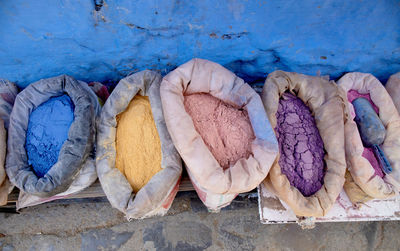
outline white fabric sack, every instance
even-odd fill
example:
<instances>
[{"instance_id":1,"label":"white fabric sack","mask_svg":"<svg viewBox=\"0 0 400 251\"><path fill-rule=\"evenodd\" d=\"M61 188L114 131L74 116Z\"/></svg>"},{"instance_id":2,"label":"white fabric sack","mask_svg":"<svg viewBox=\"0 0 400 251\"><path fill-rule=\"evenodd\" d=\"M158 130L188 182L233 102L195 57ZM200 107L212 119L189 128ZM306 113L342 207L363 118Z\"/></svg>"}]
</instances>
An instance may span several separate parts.
<instances>
[{"instance_id":1,"label":"white fabric sack","mask_svg":"<svg viewBox=\"0 0 400 251\"><path fill-rule=\"evenodd\" d=\"M18 90L14 83L4 79L0 79L0 206L7 204L8 194L13 190L14 186L10 182L6 175L5 168L6 149L7 141L7 131L9 123L9 117L16 97L18 93Z\"/></svg>"},{"instance_id":2,"label":"white fabric sack","mask_svg":"<svg viewBox=\"0 0 400 251\"><path fill-rule=\"evenodd\" d=\"M103 108L98 126L97 156L96 163L97 171L101 185L106 195L112 206L125 214L128 220L133 219L139 219L157 215L164 215L169 209L178 190L182 171L182 162L172 142L166 127L161 106L160 93L160 89L161 75L152 71L145 70L129 76L121 80L115 88L107 100ZM117 115L125 111L131 101L138 94L149 97L153 116L160 139L161 144L162 158L161 166L162 170L155 174L147 184L139 190L137 194L134 194L131 186L125 176L115 167L116 153L116 131L117 123L116 119Z\"/></svg>"},{"instance_id":3,"label":"white fabric sack","mask_svg":"<svg viewBox=\"0 0 400 251\"><path fill-rule=\"evenodd\" d=\"M27 193L22 190L20 190L19 196L16 205L16 209L19 210L23 208L29 207L60 199L65 199L69 197L74 194L81 192L95 182L97 178L97 174L95 164L95 144L96 140L94 140L93 150L86 160L83 164L79 172L73 179L72 183L66 191L47 197L41 197L31 194ZM92 103L95 107L96 124L100 114L101 108L97 96L90 87L86 83L82 81L78 81L81 86L85 89L90 97ZM97 129L96 125L94 125L94 129Z\"/></svg>"},{"instance_id":4,"label":"white fabric sack","mask_svg":"<svg viewBox=\"0 0 400 251\"><path fill-rule=\"evenodd\" d=\"M269 122L260 97L248 84L231 72L220 65L213 62L201 59L194 59L182 65L164 77L160 89L165 119L171 138L184 161L190 178L200 198L209 209L214 211L228 205L238 193L247 192L257 187L262 180L266 177L278 153L278 144L276 138ZM252 153L248 159L243 158L239 160L232 166L224 170L219 164L212 154L195 128L192 119L185 109L184 104L184 95L189 95L195 93L207 93L229 104L242 108L247 111L256 138L252 143L251 149Z\"/></svg>"}]
</instances>

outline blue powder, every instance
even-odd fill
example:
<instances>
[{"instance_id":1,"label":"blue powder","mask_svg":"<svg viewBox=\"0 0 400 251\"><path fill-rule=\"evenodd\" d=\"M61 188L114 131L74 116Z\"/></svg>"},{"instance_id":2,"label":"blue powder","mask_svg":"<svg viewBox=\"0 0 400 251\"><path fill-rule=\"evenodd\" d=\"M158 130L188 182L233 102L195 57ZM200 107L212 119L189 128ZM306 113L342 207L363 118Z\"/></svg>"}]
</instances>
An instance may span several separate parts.
<instances>
[{"instance_id":1,"label":"blue powder","mask_svg":"<svg viewBox=\"0 0 400 251\"><path fill-rule=\"evenodd\" d=\"M33 110L29 118L28 129L27 129L25 149L26 149L28 157L28 164L32 166L34 171L38 177L43 177L57 161L60 150L64 142L67 140L69 128L74 119L74 104L68 95L63 95L61 96L53 97Z\"/></svg>"}]
</instances>

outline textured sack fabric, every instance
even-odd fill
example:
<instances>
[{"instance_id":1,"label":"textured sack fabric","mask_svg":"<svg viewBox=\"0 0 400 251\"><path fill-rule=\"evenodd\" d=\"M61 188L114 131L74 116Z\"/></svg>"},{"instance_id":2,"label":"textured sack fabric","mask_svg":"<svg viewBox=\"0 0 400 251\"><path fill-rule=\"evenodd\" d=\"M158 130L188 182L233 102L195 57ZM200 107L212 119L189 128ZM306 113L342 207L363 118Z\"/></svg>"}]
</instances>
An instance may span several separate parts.
<instances>
[{"instance_id":1,"label":"textured sack fabric","mask_svg":"<svg viewBox=\"0 0 400 251\"><path fill-rule=\"evenodd\" d=\"M28 194L42 197L49 197L66 191L74 181L92 152L94 147L96 124L96 116L100 110L100 108L97 98L87 85L86 83L78 81L67 75L62 75L57 77L47 79L43 79L32 84L18 94L11 115L10 120L6 166L6 170L11 182L21 190ZM64 143L59 153L58 160L42 178L38 178L31 168L28 164L25 147L26 133L30 114L32 110L53 96L58 96L64 94L68 94L75 106L74 113L74 120L69 129L68 134L68 138Z\"/></svg>"},{"instance_id":2,"label":"textured sack fabric","mask_svg":"<svg viewBox=\"0 0 400 251\"><path fill-rule=\"evenodd\" d=\"M165 214L168 210L178 190L182 169L182 162L171 140L165 124L163 112L161 107L160 90L161 75L155 72L146 70L129 76L121 80L113 91L103 107L98 127L98 134L96 166L100 182L105 193L112 206L124 213L128 219L137 218L143 218L152 216ZM161 165L162 170L152 177L150 181L134 195L131 186L125 176L115 167L116 155L116 130L117 124L116 117L126 109L131 101L137 94L149 97L152 112L161 143L162 159Z\"/></svg>"},{"instance_id":3,"label":"textured sack fabric","mask_svg":"<svg viewBox=\"0 0 400 251\"><path fill-rule=\"evenodd\" d=\"M3 205L7 204L7 200L9 192L12 188L13 187L10 183L6 175L5 169L4 168L6 153L7 132L6 131L4 126L4 122L1 118L0 121L0 206Z\"/></svg>"},{"instance_id":4,"label":"textured sack fabric","mask_svg":"<svg viewBox=\"0 0 400 251\"><path fill-rule=\"evenodd\" d=\"M106 86L99 82L90 82L88 84L91 89L91 90L95 92L98 98L100 105L103 106L105 102L108 98L110 94Z\"/></svg>"},{"instance_id":5,"label":"textured sack fabric","mask_svg":"<svg viewBox=\"0 0 400 251\"><path fill-rule=\"evenodd\" d=\"M94 141L93 148L92 152L86 160L78 174L75 178L72 183L66 191L49 197L40 197L35 195L29 194L23 191L20 191L16 207L17 210L27 207L37 205L56 200L61 199L67 198L73 194L75 194L83 190L93 184L97 178L97 174L95 164L95 147L97 146ZM101 108L99 104L95 104L96 118L96 122L100 114ZM94 90L90 87L90 93L94 102L95 99L100 99L94 94ZM86 83L82 81L78 81L83 85L86 85Z\"/></svg>"},{"instance_id":6,"label":"textured sack fabric","mask_svg":"<svg viewBox=\"0 0 400 251\"><path fill-rule=\"evenodd\" d=\"M16 97L18 93L18 89L16 85L8 80L0 79L0 117L4 122L5 129L8 130L10 117Z\"/></svg>"},{"instance_id":7,"label":"textured sack fabric","mask_svg":"<svg viewBox=\"0 0 400 251\"><path fill-rule=\"evenodd\" d=\"M355 208L360 208L362 205L370 200L374 199L374 198L367 195L354 181L351 174L350 174L349 170L346 170L344 187L343 187L347 195Z\"/></svg>"},{"instance_id":8,"label":"textured sack fabric","mask_svg":"<svg viewBox=\"0 0 400 251\"><path fill-rule=\"evenodd\" d=\"M391 97L394 104L398 112L400 113L400 72L391 76L387 82L385 87L387 91Z\"/></svg>"},{"instance_id":9,"label":"textured sack fabric","mask_svg":"<svg viewBox=\"0 0 400 251\"><path fill-rule=\"evenodd\" d=\"M12 191L13 187L9 181L6 175L5 168L6 148L7 144L7 130L9 123L9 117L16 97L18 93L17 87L11 82L7 80L0 79L0 205L5 205L7 202L8 194Z\"/></svg>"},{"instance_id":10,"label":"textured sack fabric","mask_svg":"<svg viewBox=\"0 0 400 251\"><path fill-rule=\"evenodd\" d=\"M400 116L400 72L391 76L386 84L386 89L389 94L390 95L395 106ZM389 182L395 186L397 190L400 190L400 174L396 169L396 173L392 173L390 176L386 177ZM400 161L400 158L395 158L397 159L392 161L395 161L398 165L398 161Z\"/></svg>"},{"instance_id":11,"label":"textured sack fabric","mask_svg":"<svg viewBox=\"0 0 400 251\"><path fill-rule=\"evenodd\" d=\"M344 114L343 112L344 102L335 83L320 77L308 76L300 74L280 71L276 71L268 75L262 93L262 100L273 129L277 124L276 112L278 111L279 100L283 93L289 91L303 101L310 109L315 118L316 124L324 144L324 148L326 152L324 159L326 165L326 169L323 186L314 194L307 197L303 196L299 190L291 185L286 175L282 173L277 159L264 182L265 186L274 193L287 204L288 204L297 216L312 216L317 217L325 215L335 202L343 187L346 167L344 147Z\"/></svg>"},{"instance_id":12,"label":"textured sack fabric","mask_svg":"<svg viewBox=\"0 0 400 251\"><path fill-rule=\"evenodd\" d=\"M81 191L90 186L97 179L97 175L94 156L89 156L83 165L83 166L76 177L66 191L55 195L50 197L41 197L29 194L23 191L20 191L17 203L16 204L16 209L18 210L22 208L33 206L60 199L68 198L68 197Z\"/></svg>"},{"instance_id":13,"label":"textured sack fabric","mask_svg":"<svg viewBox=\"0 0 400 251\"><path fill-rule=\"evenodd\" d=\"M379 117L386 129L386 136L382 148L385 154L392 166L394 175L389 174L399 182L400 166L400 156L398 157L400 150L400 117L390 97L382 84L375 77L370 74L354 72L344 75L338 82L339 88L343 89L343 94L346 101L346 106L348 118L345 124L345 139L346 159L348 168L353 180L361 188L360 193L363 192L371 198L375 198L384 199L395 195L390 177L386 177L382 178L375 174L375 170L367 159L362 156L364 148L357 126L356 122L354 121L355 113L353 105L347 99L347 93L351 90L355 90L361 94L369 94L372 101L379 109ZM355 196L354 190L353 193L347 193L353 204L357 204L357 197L366 197L359 194Z\"/></svg>"},{"instance_id":14,"label":"textured sack fabric","mask_svg":"<svg viewBox=\"0 0 400 251\"><path fill-rule=\"evenodd\" d=\"M278 152L278 143L264 110L260 97L248 84L231 72L218 64L203 59L194 59L178 67L163 78L160 91L166 123L173 142L184 161L193 184L204 204L211 210L216 210L229 204L238 193L250 191L256 187L266 176ZM188 95L196 93L207 93L225 102L242 108L247 111L256 138L252 143L251 147L252 153L248 159L241 158L236 164L225 170L220 166L195 128L192 119L185 109L184 104L184 94Z\"/></svg>"}]
</instances>

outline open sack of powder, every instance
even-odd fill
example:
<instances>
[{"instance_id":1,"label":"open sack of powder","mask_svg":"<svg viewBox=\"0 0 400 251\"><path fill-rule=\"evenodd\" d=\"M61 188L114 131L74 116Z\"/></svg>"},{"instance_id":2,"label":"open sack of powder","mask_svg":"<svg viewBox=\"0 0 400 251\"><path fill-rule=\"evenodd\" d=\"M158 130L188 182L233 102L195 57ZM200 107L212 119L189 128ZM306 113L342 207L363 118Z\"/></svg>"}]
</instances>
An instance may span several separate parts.
<instances>
[{"instance_id":1,"label":"open sack of powder","mask_svg":"<svg viewBox=\"0 0 400 251\"><path fill-rule=\"evenodd\" d=\"M349 173L344 188L349 198L355 206L359 207L365 202L374 198L385 199L395 195L395 186L398 186L400 179L400 118L391 98L380 81L370 74L354 72L344 75L338 82L339 88L343 89L343 95L346 100L347 111L346 111L348 118L345 124L345 143L346 157ZM356 98L364 98L369 102L378 116L386 130L386 135L381 147L393 169L393 173L385 174L371 147L364 144L355 120L356 115L354 107L352 103Z\"/></svg>"},{"instance_id":2,"label":"open sack of powder","mask_svg":"<svg viewBox=\"0 0 400 251\"><path fill-rule=\"evenodd\" d=\"M163 78L160 91L166 123L172 139L178 151L186 164L189 176L200 198L210 211L214 211L230 204L238 193L247 192L257 187L266 176L277 155L278 149L277 141L269 122L259 96L251 87L233 73L218 64L203 59L194 59L178 67Z\"/></svg>"},{"instance_id":3,"label":"open sack of powder","mask_svg":"<svg viewBox=\"0 0 400 251\"><path fill-rule=\"evenodd\" d=\"M148 217L156 215L164 215L169 209L178 190L182 169L182 162L172 142L166 127L160 99L160 89L161 75L155 72L145 70L129 76L121 80L113 91L103 107L98 127L97 158L96 163L98 175L103 189L112 206L125 214L128 220Z\"/></svg>"},{"instance_id":4,"label":"open sack of powder","mask_svg":"<svg viewBox=\"0 0 400 251\"><path fill-rule=\"evenodd\" d=\"M21 190L17 204L17 209L42 203L56 199L63 198L69 195L80 191L92 184L97 178L94 155L95 151L96 121L101 109L95 94L86 83L65 75L41 80L31 84L18 94L10 118L6 170L11 182Z\"/></svg>"},{"instance_id":5,"label":"open sack of powder","mask_svg":"<svg viewBox=\"0 0 400 251\"><path fill-rule=\"evenodd\" d=\"M9 119L15 99L18 93L18 90L14 83L4 79L0 79L0 205L4 205L8 203L7 202L8 195L12 190L14 186L10 183L5 171L5 163L7 144L7 132L9 124Z\"/></svg>"},{"instance_id":6,"label":"open sack of powder","mask_svg":"<svg viewBox=\"0 0 400 251\"><path fill-rule=\"evenodd\" d=\"M264 183L267 189L274 193L292 209L297 216L316 217L325 215L334 204L343 187L346 167L344 148L344 115L343 110L344 102L340 95L336 84L323 78L281 71L276 71L268 75L262 93L262 100L271 124L277 135L280 150L279 155Z\"/></svg>"}]
</instances>

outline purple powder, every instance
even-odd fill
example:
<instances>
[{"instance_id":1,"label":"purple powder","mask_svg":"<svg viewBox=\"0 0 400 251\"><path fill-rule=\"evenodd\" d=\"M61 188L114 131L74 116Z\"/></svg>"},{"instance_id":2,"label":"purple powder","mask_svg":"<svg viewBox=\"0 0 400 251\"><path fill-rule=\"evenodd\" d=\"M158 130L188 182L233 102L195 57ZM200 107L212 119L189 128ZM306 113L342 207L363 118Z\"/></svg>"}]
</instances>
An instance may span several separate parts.
<instances>
[{"instance_id":1,"label":"purple powder","mask_svg":"<svg viewBox=\"0 0 400 251\"><path fill-rule=\"evenodd\" d=\"M311 113L309 108L304 104L302 100L290 93L284 93L280 99L278 109L276 114L277 118L277 125L275 129L279 143L280 153L279 163L282 173L286 175L291 185L295 187L305 196L311 196L320 189L323 183L324 171L324 148L322 139L316 126L315 120Z\"/></svg>"}]
</instances>

